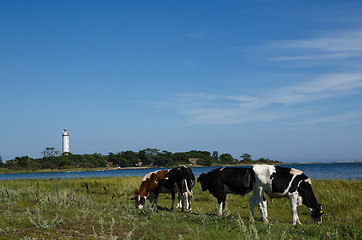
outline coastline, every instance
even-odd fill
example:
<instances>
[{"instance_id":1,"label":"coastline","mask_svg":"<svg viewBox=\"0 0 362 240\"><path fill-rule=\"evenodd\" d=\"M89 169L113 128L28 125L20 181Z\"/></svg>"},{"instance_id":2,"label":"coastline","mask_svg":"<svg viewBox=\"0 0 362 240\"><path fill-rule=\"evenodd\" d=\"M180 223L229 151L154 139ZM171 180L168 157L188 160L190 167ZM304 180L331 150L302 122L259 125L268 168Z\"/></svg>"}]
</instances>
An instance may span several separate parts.
<instances>
[{"instance_id":1,"label":"coastline","mask_svg":"<svg viewBox=\"0 0 362 240\"><path fill-rule=\"evenodd\" d=\"M29 170L12 170L1 168L0 170L0 174L16 174L23 173L21 174L30 173L59 173L76 172L99 171L107 171L130 170L144 169L161 168L173 168L181 165L176 165L168 167L164 166L159 166L161 167L156 166L124 167L114 167L92 168L82 168L60 169L51 169ZM305 164L329 164L352 163L362 163L362 161L341 161L337 162L304 162L288 163L284 163L272 164L275 165L282 165ZM226 167L247 166L251 166L258 163L249 163L247 164L222 165L214 165L209 167ZM208 166L198 165L187 165L190 167L206 167Z\"/></svg>"}]
</instances>

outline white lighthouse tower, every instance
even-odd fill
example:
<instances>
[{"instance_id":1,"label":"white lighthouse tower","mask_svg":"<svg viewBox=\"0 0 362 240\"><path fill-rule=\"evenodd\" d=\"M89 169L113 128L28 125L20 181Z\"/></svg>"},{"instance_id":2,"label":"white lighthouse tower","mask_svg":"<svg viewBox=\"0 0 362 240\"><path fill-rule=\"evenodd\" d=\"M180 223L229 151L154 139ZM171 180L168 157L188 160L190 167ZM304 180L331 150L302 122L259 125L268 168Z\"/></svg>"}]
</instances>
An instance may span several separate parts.
<instances>
[{"instance_id":1,"label":"white lighthouse tower","mask_svg":"<svg viewBox=\"0 0 362 240\"><path fill-rule=\"evenodd\" d=\"M62 153L64 154L69 153L69 134L67 129L64 129L63 133L62 134Z\"/></svg>"}]
</instances>

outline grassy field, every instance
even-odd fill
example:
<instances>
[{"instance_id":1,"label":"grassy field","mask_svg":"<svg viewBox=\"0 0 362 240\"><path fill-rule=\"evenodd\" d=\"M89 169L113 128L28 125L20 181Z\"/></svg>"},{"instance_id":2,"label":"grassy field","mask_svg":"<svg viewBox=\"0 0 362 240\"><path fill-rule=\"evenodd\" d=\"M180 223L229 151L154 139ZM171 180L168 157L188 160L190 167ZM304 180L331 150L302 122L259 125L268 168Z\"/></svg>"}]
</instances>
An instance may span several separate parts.
<instances>
[{"instance_id":1,"label":"grassy field","mask_svg":"<svg viewBox=\"0 0 362 240\"><path fill-rule=\"evenodd\" d=\"M216 215L218 208L216 199L207 192L202 192L198 182L194 189L194 197L192 203L193 213L184 213L178 209L170 212L171 199L170 195L160 195L159 203L160 209L155 211L148 207L141 211L135 208L134 204L130 199L134 189L139 188L141 177L120 177L116 178L71 179L67 180L52 179L48 180L22 180L0 181L0 239L221 239L362 239L362 181L330 180L326 181L318 180L313 180L313 188L318 200L322 204L325 212L322 225L318 226L311 220L306 206L299 207L299 216L303 225L291 226L291 213L289 199L274 199L274 205L268 202L269 224L260 221L259 212L256 208L257 217L255 221L250 217L249 208L250 193L244 198L234 195L227 195L227 210L225 216L220 217Z\"/></svg>"}]
</instances>

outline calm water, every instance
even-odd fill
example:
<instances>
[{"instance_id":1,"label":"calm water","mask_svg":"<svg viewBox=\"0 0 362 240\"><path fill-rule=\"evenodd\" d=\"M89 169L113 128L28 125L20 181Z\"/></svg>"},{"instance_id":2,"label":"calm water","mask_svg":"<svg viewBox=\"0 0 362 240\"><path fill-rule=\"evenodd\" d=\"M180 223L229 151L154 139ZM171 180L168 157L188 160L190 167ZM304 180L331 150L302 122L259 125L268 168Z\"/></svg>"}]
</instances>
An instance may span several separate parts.
<instances>
[{"instance_id":1,"label":"calm water","mask_svg":"<svg viewBox=\"0 0 362 240\"><path fill-rule=\"evenodd\" d=\"M353 180L355 179L362 180L362 162L357 163L343 163L321 164L303 164L281 165L282 166L292 167L301 170L309 177L313 179L342 179ZM30 173L8 174L0 174L0 180L27 179L44 179L57 178L61 179L82 178L107 177L143 176L150 172L157 170L162 168L152 168L150 169L142 169L120 170L97 171L77 172L68 172L46 173ZM205 173L218 167L190 167L197 178L201 173Z\"/></svg>"}]
</instances>

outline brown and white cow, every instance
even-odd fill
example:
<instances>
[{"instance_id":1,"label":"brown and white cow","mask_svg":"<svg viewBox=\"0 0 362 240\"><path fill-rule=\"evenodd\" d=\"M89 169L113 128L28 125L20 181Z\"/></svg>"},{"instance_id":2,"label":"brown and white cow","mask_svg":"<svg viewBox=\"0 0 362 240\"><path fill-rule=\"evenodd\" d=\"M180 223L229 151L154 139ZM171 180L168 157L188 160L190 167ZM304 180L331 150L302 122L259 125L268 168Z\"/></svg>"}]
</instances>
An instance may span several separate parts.
<instances>
[{"instance_id":1,"label":"brown and white cow","mask_svg":"<svg viewBox=\"0 0 362 240\"><path fill-rule=\"evenodd\" d=\"M161 193L171 193L172 197L172 202L171 209L173 209L175 200L175 194L178 193L178 202L177 207L184 209L184 200L186 197L186 206L189 212L191 209L192 187L195 185L195 178L190 168L184 167L178 167L171 170L160 170L153 172L149 173L145 175L140 186L139 190L136 190L133 199L135 200L135 204L139 209L143 209L147 197L152 205L153 201L157 210L158 195Z\"/></svg>"},{"instance_id":2,"label":"brown and white cow","mask_svg":"<svg viewBox=\"0 0 362 240\"><path fill-rule=\"evenodd\" d=\"M253 216L254 216L254 207L257 202L257 204L263 221L268 222L267 217L267 212L266 201L262 199L264 192L272 198L276 198L287 197L290 201L292 212L292 225L301 224L297 211L297 207L302 204L308 207L312 218L319 224L322 222L322 216L323 212L322 207L317 201L311 186L311 180L302 171L292 168L268 165L254 165L252 168L254 176L254 183L253 192L250 201L250 209Z\"/></svg>"},{"instance_id":3,"label":"brown and white cow","mask_svg":"<svg viewBox=\"0 0 362 240\"><path fill-rule=\"evenodd\" d=\"M155 206L157 209L157 201L155 198L155 190L157 189L159 194L160 192L167 189L162 189L159 187L160 181L170 170L160 170L152 172L151 172L145 175L142 181L141 185L139 189L135 191L134 196L135 204L139 209L143 209L146 200L148 197L151 204L155 201L156 206Z\"/></svg>"}]
</instances>

